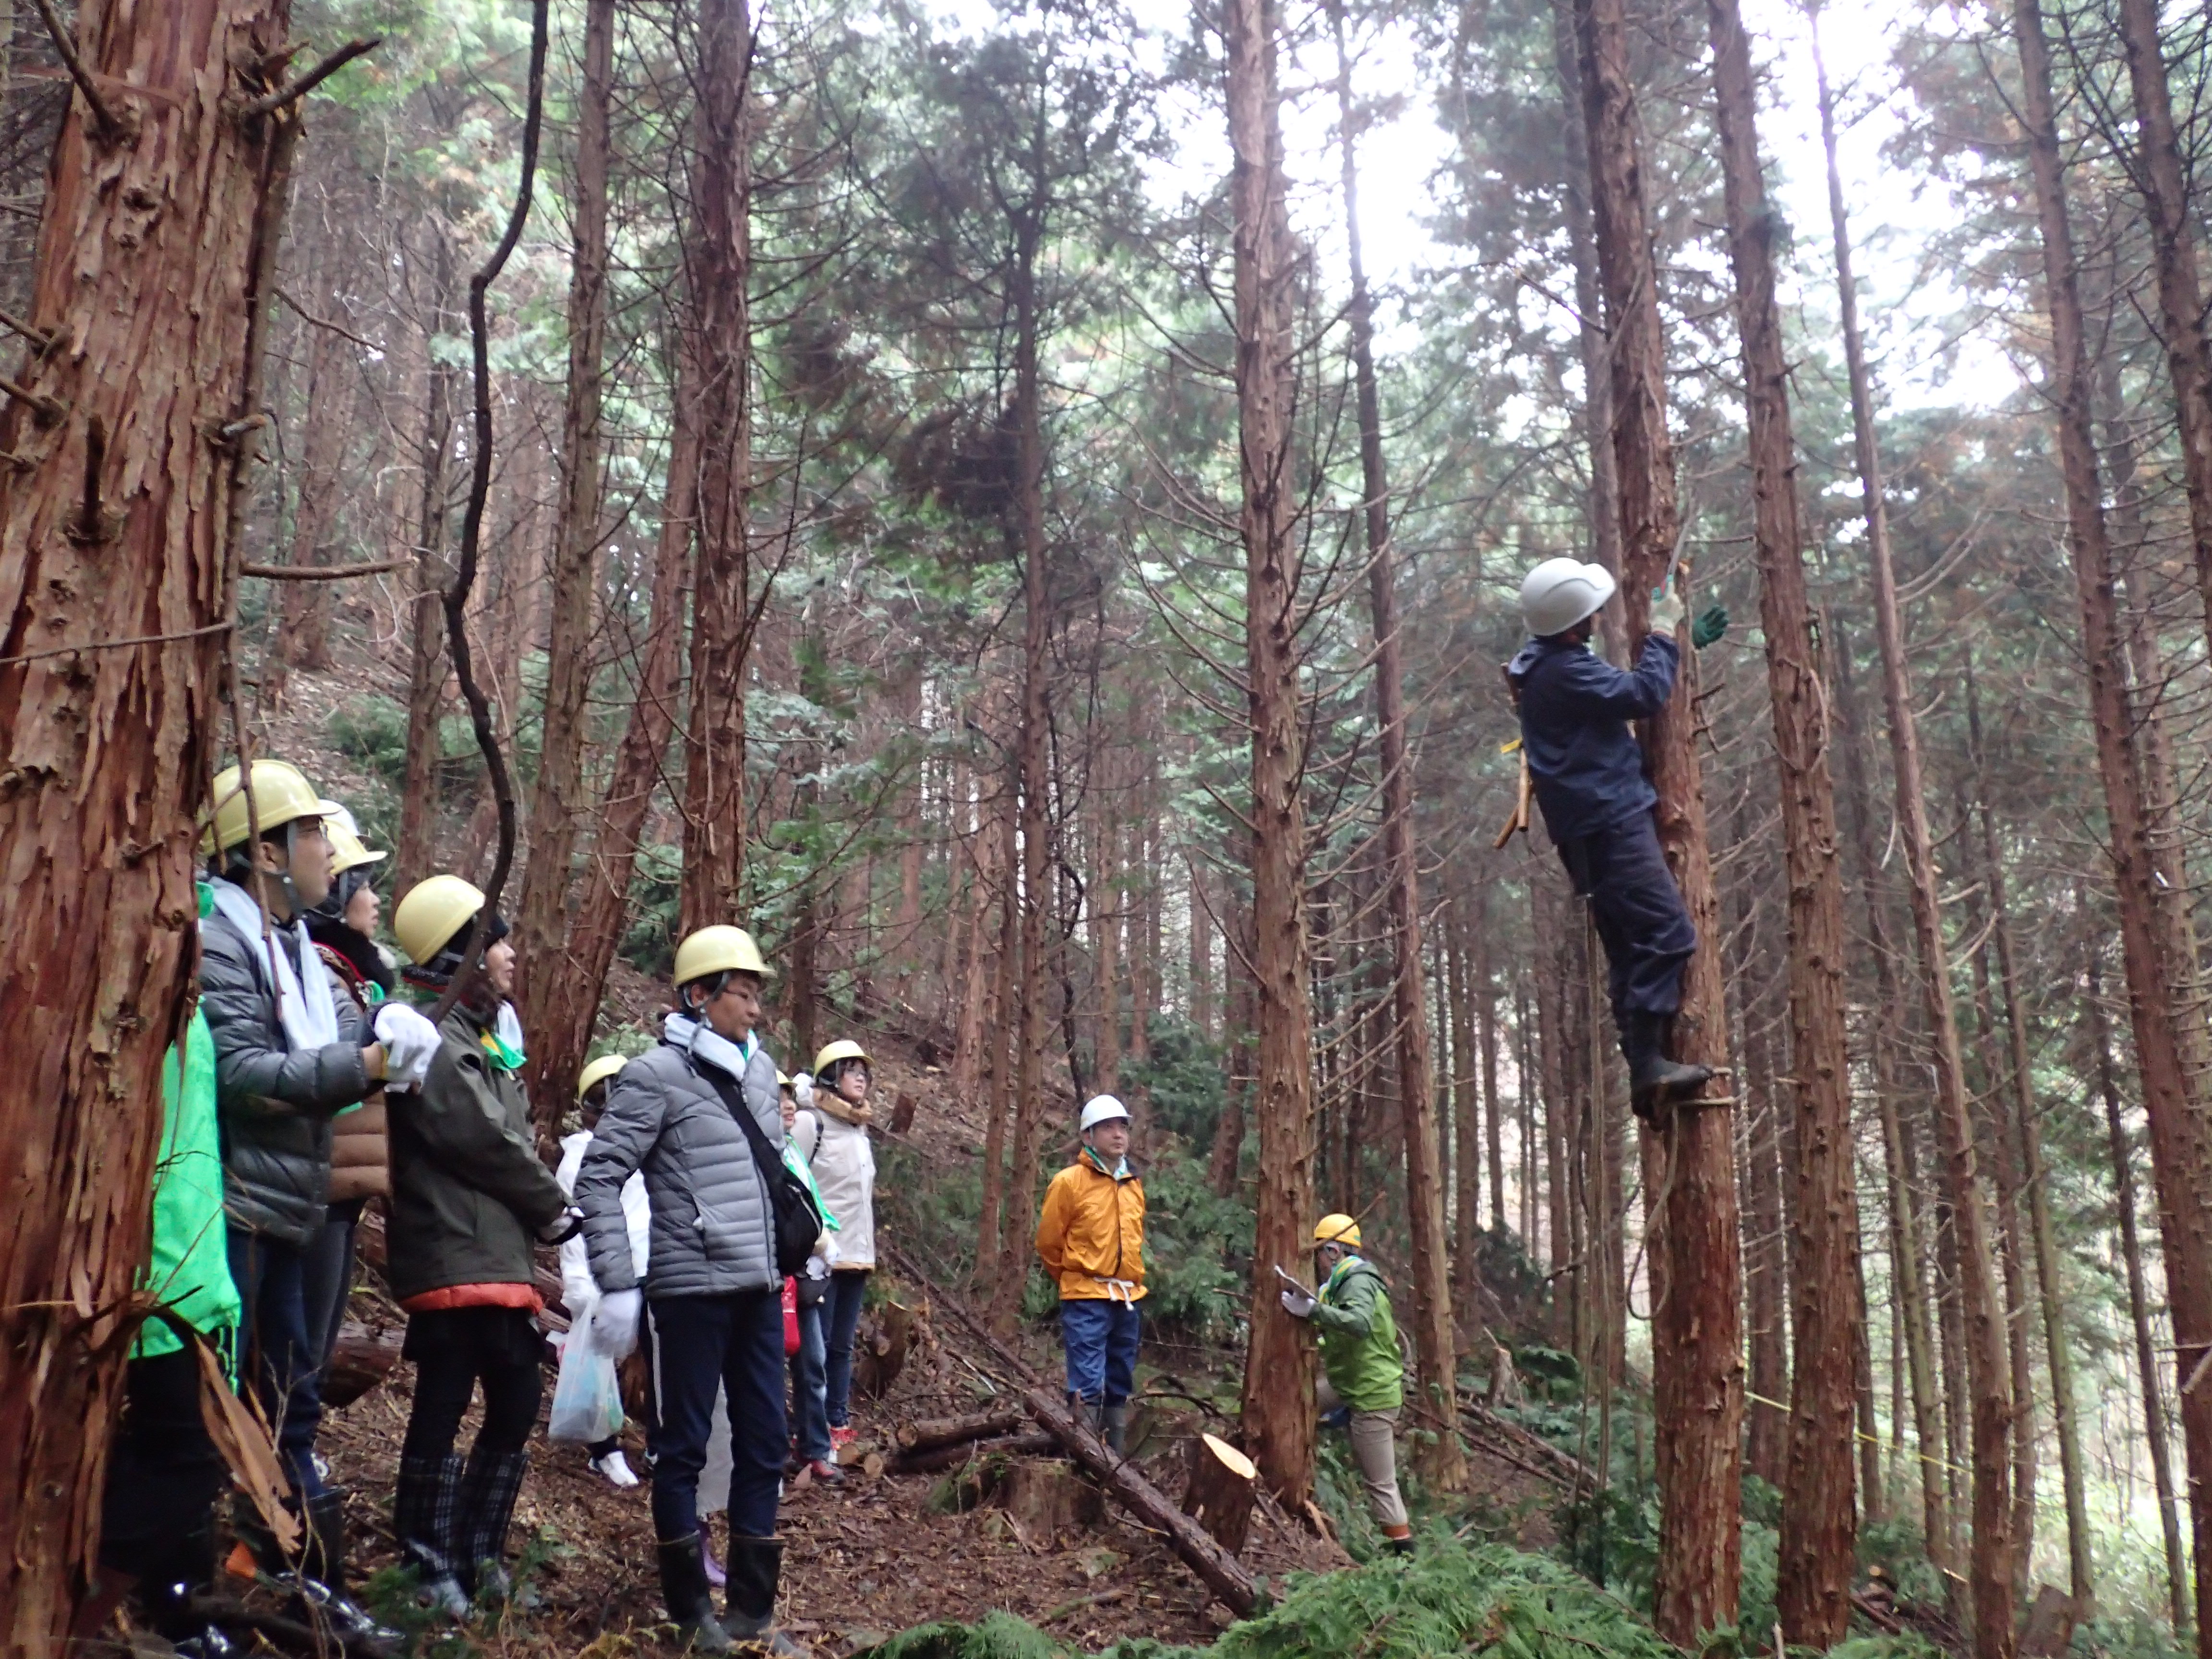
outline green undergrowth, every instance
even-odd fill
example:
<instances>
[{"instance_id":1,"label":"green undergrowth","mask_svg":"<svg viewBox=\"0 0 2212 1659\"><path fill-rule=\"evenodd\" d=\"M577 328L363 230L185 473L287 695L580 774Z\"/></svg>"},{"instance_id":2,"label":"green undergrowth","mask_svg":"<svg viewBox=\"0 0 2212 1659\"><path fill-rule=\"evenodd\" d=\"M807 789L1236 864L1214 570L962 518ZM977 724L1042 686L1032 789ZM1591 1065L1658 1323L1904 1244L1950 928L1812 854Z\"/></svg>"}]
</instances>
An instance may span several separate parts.
<instances>
[{"instance_id":1,"label":"green undergrowth","mask_svg":"<svg viewBox=\"0 0 2212 1659\"><path fill-rule=\"evenodd\" d=\"M1493 1659L1589 1659L1594 1652L1617 1659L1680 1659L1631 1607L1556 1561L1497 1545L1471 1549L1437 1538L1410 1561L1389 1560L1323 1576L1292 1575L1274 1605L1228 1629L1209 1649L1176 1647L1146 1639L1126 1639L1103 1651L1105 1659L1431 1659L1432 1656L1492 1656ZM871 1650L874 1659L1069 1659L1076 1650L1008 1615L994 1613L976 1625L938 1624L917 1627Z\"/></svg>"}]
</instances>

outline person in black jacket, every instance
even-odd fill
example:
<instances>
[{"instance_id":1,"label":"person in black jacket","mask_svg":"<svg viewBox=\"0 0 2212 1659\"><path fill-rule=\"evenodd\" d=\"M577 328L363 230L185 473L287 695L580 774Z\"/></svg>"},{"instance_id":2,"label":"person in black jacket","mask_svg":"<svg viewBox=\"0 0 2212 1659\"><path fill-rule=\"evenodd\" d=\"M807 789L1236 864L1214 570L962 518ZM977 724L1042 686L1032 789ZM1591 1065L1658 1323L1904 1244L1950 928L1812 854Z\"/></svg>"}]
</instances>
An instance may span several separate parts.
<instances>
[{"instance_id":1,"label":"person in black jacket","mask_svg":"<svg viewBox=\"0 0 2212 1659\"><path fill-rule=\"evenodd\" d=\"M215 812L202 847L210 856L212 912L200 922L202 1004L214 1042L231 1274L244 1303L244 1370L274 1424L287 1474L303 1504L307 1543L293 1588L300 1600L321 1604L328 1616L364 1635L379 1629L345 1599L342 1495L327 1489L313 1449L320 1417L319 1340L310 1328L305 1290L305 1250L323 1225L330 1174L331 1118L391 1079L410 1076L434 1052L435 1033L413 1010L382 1010L372 1029L357 1003L334 985L301 919L327 894L333 855L322 822L341 809L321 799L296 769L278 761L255 761L248 780L234 767L215 780Z\"/></svg>"},{"instance_id":2,"label":"person in black jacket","mask_svg":"<svg viewBox=\"0 0 2212 1659\"><path fill-rule=\"evenodd\" d=\"M1555 557L1536 565L1524 578L1521 603L1531 637L1509 665L1534 796L1577 893L1588 901L1608 962L1610 1000L1622 1052L1631 1069L1632 1105L1648 1117L1659 1101L1696 1089L1711 1078L1710 1068L1669 1060L1664 1050L1681 1000L1681 973L1697 948L1697 933L1658 842L1653 812L1658 797L1644 774L1642 752L1628 722L1656 714L1672 696L1680 661L1675 633L1688 620L1680 582L1642 644L1633 671L1618 670L1589 648L1598 613L1616 590L1613 576L1601 565ZM1700 646L1718 638L1727 616L1717 608L1699 619L1692 639Z\"/></svg>"},{"instance_id":3,"label":"person in black jacket","mask_svg":"<svg viewBox=\"0 0 2212 1659\"><path fill-rule=\"evenodd\" d=\"M413 1406L401 1454L392 1515L402 1555L416 1571L424 1605L453 1617L465 1615L471 1599L496 1604L511 1593L503 1559L505 1540L526 1468L526 1445L541 1401L543 1338L534 1321L544 1303L534 1285L532 1243L562 1243L568 1200L540 1157L520 1077L522 1036L509 1004L516 963L503 921L489 920L481 963L439 1026L442 1043L419 1088L388 1096L394 1188L386 1276L409 1321L403 1352L416 1367ZM395 909L394 933L414 962L404 976L427 994L438 995L459 975L485 895L457 875L435 875L410 890ZM484 1413L465 1464L453 1449L462 1421L481 1385Z\"/></svg>"}]
</instances>

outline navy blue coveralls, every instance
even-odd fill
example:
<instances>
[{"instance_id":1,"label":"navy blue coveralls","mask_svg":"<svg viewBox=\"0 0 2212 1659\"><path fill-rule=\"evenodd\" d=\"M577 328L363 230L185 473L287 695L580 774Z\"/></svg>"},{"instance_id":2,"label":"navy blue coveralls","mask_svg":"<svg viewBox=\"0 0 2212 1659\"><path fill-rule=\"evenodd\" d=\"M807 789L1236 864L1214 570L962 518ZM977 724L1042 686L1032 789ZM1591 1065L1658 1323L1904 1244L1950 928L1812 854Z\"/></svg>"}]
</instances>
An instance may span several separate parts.
<instances>
[{"instance_id":1,"label":"navy blue coveralls","mask_svg":"<svg viewBox=\"0 0 2212 1659\"><path fill-rule=\"evenodd\" d=\"M1578 895L1588 897L1609 966L1609 998L1624 1052L1632 1062L1644 1045L1656 1054L1666 1019L1680 1010L1681 972L1697 948L1697 933L1657 841L1653 812L1658 797L1644 773L1643 755L1627 722L1656 714L1671 696L1679 665L1678 647L1672 635L1656 630L1645 637L1634 669L1624 672L1583 645L1555 638L1532 639L1516 654L1506 672L1518 691L1522 731L1534 796Z\"/></svg>"}]
</instances>

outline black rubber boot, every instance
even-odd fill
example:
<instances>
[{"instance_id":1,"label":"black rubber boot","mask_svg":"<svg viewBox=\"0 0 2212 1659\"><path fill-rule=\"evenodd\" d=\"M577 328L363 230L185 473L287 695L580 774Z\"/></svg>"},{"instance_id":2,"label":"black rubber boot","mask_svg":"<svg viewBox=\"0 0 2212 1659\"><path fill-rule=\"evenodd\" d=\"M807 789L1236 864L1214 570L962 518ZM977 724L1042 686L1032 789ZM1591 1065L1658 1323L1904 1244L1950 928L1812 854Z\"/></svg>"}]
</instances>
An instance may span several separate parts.
<instances>
[{"instance_id":1,"label":"black rubber boot","mask_svg":"<svg viewBox=\"0 0 2212 1659\"><path fill-rule=\"evenodd\" d=\"M1124 1453L1131 1413L1130 1406L1126 1401L1103 1407L1103 1433L1107 1446L1118 1455Z\"/></svg>"},{"instance_id":2,"label":"black rubber boot","mask_svg":"<svg viewBox=\"0 0 2212 1659\"><path fill-rule=\"evenodd\" d=\"M457 1547L464 1582L481 1606L505 1604L514 1593L504 1564L506 1540L528 1463L526 1450L518 1449L493 1455L472 1452L461 1483Z\"/></svg>"},{"instance_id":3,"label":"black rubber boot","mask_svg":"<svg viewBox=\"0 0 2212 1659\"><path fill-rule=\"evenodd\" d=\"M465 1466L459 1455L402 1457L395 1489L393 1511L394 1530L403 1559L417 1577L417 1603L428 1611L457 1620L466 1618L471 1607L458 1572L460 1493Z\"/></svg>"},{"instance_id":4,"label":"black rubber boot","mask_svg":"<svg viewBox=\"0 0 2212 1659\"><path fill-rule=\"evenodd\" d=\"M726 1560L727 1589L723 1625L730 1638L750 1650L794 1659L806 1651L774 1628L774 1614L784 1546L780 1540L732 1535Z\"/></svg>"},{"instance_id":5,"label":"black rubber boot","mask_svg":"<svg viewBox=\"0 0 2212 1659\"><path fill-rule=\"evenodd\" d=\"M380 1623L349 1598L345 1563L344 1493L330 1490L308 1502L306 1513L307 1528L301 1571L290 1577L295 1611L311 1626L321 1625L337 1632L345 1642L395 1648L404 1640L404 1633Z\"/></svg>"},{"instance_id":6,"label":"black rubber boot","mask_svg":"<svg viewBox=\"0 0 2212 1659\"><path fill-rule=\"evenodd\" d=\"M1648 1121L1654 1118L1658 1105L1694 1092L1713 1077L1711 1069L1701 1065L1680 1063L1666 1058L1663 1050L1670 1018L1639 1011L1628 1013L1620 1044L1631 1073L1632 1111Z\"/></svg>"},{"instance_id":7,"label":"black rubber boot","mask_svg":"<svg viewBox=\"0 0 2212 1659\"><path fill-rule=\"evenodd\" d=\"M657 1555L665 1603L670 1617L678 1627L681 1644L696 1653L725 1654L732 1650L731 1637L714 1614L711 1590L706 1577L702 1540L696 1532L687 1537L658 1544Z\"/></svg>"}]
</instances>

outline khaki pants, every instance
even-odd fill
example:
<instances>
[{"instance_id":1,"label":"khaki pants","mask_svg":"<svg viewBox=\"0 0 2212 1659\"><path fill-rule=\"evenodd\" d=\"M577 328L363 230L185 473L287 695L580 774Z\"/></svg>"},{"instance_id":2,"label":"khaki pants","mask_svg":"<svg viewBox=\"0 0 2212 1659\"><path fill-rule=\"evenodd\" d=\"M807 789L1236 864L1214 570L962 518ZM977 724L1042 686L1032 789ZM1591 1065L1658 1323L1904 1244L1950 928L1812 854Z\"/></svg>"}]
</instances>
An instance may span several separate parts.
<instances>
[{"instance_id":1,"label":"khaki pants","mask_svg":"<svg viewBox=\"0 0 2212 1659\"><path fill-rule=\"evenodd\" d=\"M1407 1525L1408 1516L1399 1490L1395 1451L1395 1432L1401 1413L1397 1408L1385 1411L1353 1411L1350 1416L1349 1432L1353 1456L1371 1512L1377 1524L1385 1528ZM1335 1411L1344 1403L1324 1376L1316 1379L1316 1408L1322 1415Z\"/></svg>"}]
</instances>

